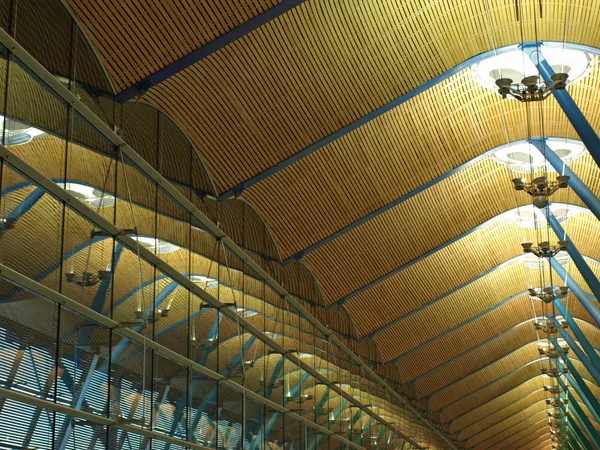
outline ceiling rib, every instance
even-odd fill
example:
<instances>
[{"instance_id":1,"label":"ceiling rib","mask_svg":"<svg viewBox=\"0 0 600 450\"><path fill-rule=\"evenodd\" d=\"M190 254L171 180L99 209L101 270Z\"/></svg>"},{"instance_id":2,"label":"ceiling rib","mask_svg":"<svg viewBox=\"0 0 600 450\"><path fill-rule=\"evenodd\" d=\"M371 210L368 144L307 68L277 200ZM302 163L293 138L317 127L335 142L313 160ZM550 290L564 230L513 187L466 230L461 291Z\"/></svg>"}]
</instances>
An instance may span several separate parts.
<instances>
[{"instance_id":1,"label":"ceiling rib","mask_svg":"<svg viewBox=\"0 0 600 450\"><path fill-rule=\"evenodd\" d=\"M423 376L438 369L455 360L464 356L474 350L482 346L491 342L501 336L515 330L524 325L533 321L535 319L531 319L520 323L512 327L493 337L453 358L410 381L409 384L414 382ZM474 374L493 364L499 360L513 354L530 344L533 342L529 342L507 354L503 355L499 358L462 377L443 387L437 391L431 393L424 399L428 399L430 398L439 392L455 384L460 382L465 378ZM598 327L584 320L574 318L575 321L586 324L595 328L598 329ZM443 408L440 411L447 407L447 405Z\"/></svg>"},{"instance_id":2,"label":"ceiling rib","mask_svg":"<svg viewBox=\"0 0 600 450\"><path fill-rule=\"evenodd\" d=\"M222 201L241 194L245 190L259 183L265 179L278 172L351 132L400 105L408 101L421 93L445 80L468 67L492 56L499 55L518 50L521 44L514 44L485 52L468 59L395 99L322 139L318 141L289 157L221 194L218 199ZM600 48L585 45L569 43L551 43L542 43L547 47L557 47L583 51L596 55L600 55ZM537 45L534 41L525 44Z\"/></svg>"},{"instance_id":3,"label":"ceiling rib","mask_svg":"<svg viewBox=\"0 0 600 450\"><path fill-rule=\"evenodd\" d=\"M482 159L492 154L496 150L495 148L485 152L478 156L454 168L447 172L389 203L343 228L327 237L315 243L303 250L295 254L283 261L284 265L300 259L305 255L330 242L342 235L354 229L409 199L423 191L433 186L454 174L472 165Z\"/></svg>"},{"instance_id":4,"label":"ceiling rib","mask_svg":"<svg viewBox=\"0 0 600 450\"><path fill-rule=\"evenodd\" d=\"M174 75L207 57L264 25L274 19L303 3L306 0L283 0L278 4L232 30L222 35L191 53L165 67L152 75L130 87L118 94L116 98L119 102L123 103L146 91Z\"/></svg>"}]
</instances>

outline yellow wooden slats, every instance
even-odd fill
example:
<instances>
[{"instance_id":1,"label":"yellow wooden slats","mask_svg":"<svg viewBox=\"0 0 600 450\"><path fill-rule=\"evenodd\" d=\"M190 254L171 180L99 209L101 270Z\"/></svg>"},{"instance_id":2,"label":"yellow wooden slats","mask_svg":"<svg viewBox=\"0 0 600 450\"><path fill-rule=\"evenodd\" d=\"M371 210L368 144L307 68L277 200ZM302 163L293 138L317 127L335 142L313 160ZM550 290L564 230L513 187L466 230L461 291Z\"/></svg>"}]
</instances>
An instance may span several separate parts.
<instances>
[{"instance_id":1,"label":"yellow wooden slats","mask_svg":"<svg viewBox=\"0 0 600 450\"><path fill-rule=\"evenodd\" d=\"M277 4L278 0L244 0L243 2L206 0L200 2L189 0L164 1L154 0L119 2L112 0L92 1L80 0L68 0L71 6L85 27L105 62L109 73L117 89L121 91L165 67Z\"/></svg>"}]
</instances>

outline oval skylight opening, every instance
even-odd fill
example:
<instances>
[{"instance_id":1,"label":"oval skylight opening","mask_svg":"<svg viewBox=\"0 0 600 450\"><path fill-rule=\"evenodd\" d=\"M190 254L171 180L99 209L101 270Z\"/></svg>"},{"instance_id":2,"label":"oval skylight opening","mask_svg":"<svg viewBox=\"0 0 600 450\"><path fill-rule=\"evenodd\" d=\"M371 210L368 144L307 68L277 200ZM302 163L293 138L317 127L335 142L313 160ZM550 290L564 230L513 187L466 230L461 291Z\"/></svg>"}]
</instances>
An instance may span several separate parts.
<instances>
[{"instance_id":1,"label":"oval skylight opening","mask_svg":"<svg viewBox=\"0 0 600 450\"><path fill-rule=\"evenodd\" d=\"M524 141L506 144L497 148L492 155L492 158L505 165L512 171L516 173L530 174L539 169L549 173L555 173L556 171L551 164L546 161L541 151L534 145ZM548 138L546 141L547 149L551 150L559 156L567 166L573 161L585 154L586 149L580 141L570 139Z\"/></svg>"}]
</instances>

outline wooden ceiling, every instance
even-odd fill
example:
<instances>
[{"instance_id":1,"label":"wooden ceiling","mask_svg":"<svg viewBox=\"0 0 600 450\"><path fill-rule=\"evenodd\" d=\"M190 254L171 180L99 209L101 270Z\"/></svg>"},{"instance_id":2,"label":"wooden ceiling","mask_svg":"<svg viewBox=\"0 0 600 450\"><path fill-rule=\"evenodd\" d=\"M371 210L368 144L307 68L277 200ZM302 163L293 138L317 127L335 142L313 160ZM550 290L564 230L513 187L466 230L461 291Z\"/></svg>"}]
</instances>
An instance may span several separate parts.
<instances>
[{"instance_id":1,"label":"wooden ceiling","mask_svg":"<svg viewBox=\"0 0 600 450\"><path fill-rule=\"evenodd\" d=\"M491 158L483 158L303 256L302 260L314 275L323 306L339 305L348 315L354 338L375 345L378 364L393 368L404 388L469 448L546 448L549 428L535 428L543 406L536 391L538 376L536 334L530 320L542 311L524 295L532 272L517 258L524 235L535 241L534 231L522 229L511 216L497 216L531 199L512 190L511 171ZM521 2L521 19L516 21L514 0L362 1L309 0L155 86L140 101L165 113L185 134L203 162L198 185L219 196L480 53L525 41L564 41L600 48L600 10L594 0L542 1L543 15L540 19L537 0ZM543 133L538 113L529 119L524 104L505 100L476 84L468 67L243 191L242 198L253 206L274 238L271 254L285 260L494 147ZM275 1L113 1L67 0L96 49L116 91L121 92L280 3ZM568 90L595 129L600 129L600 65L595 56L593 72ZM584 255L600 260L597 219L583 212L563 225ZM539 106L546 136L578 137L552 97ZM571 166L596 195L600 195L600 170L587 154ZM575 299L569 301L570 312L583 323L593 321ZM556 194L552 201L582 205L570 189ZM592 342L600 347L600 335L594 327L582 325ZM586 290L590 290L569 263L568 271ZM339 330L341 325L323 313L320 318ZM178 179L177 165L172 166L172 178ZM600 264L590 263L598 275Z\"/></svg>"}]
</instances>

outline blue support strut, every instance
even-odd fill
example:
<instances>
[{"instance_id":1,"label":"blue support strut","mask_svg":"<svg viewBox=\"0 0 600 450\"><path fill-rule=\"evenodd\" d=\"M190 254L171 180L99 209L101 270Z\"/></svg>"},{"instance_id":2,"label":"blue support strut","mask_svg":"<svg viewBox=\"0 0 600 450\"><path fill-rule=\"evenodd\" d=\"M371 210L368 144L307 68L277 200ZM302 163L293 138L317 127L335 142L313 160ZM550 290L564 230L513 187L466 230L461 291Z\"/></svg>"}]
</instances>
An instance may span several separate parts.
<instances>
[{"instance_id":1,"label":"blue support strut","mask_svg":"<svg viewBox=\"0 0 600 450\"><path fill-rule=\"evenodd\" d=\"M575 337L587 355L587 357L600 373L600 358L587 338L560 300L556 300L554 303L559 312L565 319Z\"/></svg>"},{"instance_id":2,"label":"blue support strut","mask_svg":"<svg viewBox=\"0 0 600 450\"><path fill-rule=\"evenodd\" d=\"M594 215L600 220L600 200L589 188L564 162L553 150L549 148L545 139L536 138L531 140L531 144L535 146L558 173L569 176L569 185L578 196Z\"/></svg>"},{"instance_id":3,"label":"blue support strut","mask_svg":"<svg viewBox=\"0 0 600 450\"><path fill-rule=\"evenodd\" d=\"M572 291L599 327L600 325L600 310L585 293L577 283L572 278L567 276L565 269L557 262L555 258L550 258L551 266L565 282L568 288Z\"/></svg>"},{"instance_id":4,"label":"blue support strut","mask_svg":"<svg viewBox=\"0 0 600 450\"><path fill-rule=\"evenodd\" d=\"M560 90L553 90L554 97L562 109L598 166L600 167L600 139L575 102L566 89ZM542 45L533 43L528 43L522 46L523 50L537 67L541 75L547 83L551 83L551 78L555 73L541 51Z\"/></svg>"}]
</instances>

